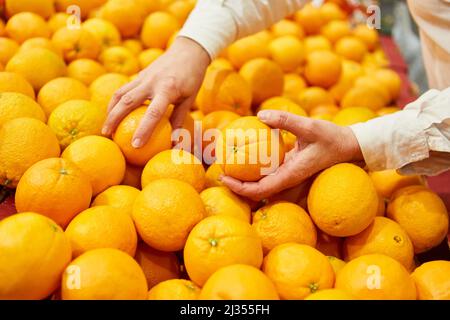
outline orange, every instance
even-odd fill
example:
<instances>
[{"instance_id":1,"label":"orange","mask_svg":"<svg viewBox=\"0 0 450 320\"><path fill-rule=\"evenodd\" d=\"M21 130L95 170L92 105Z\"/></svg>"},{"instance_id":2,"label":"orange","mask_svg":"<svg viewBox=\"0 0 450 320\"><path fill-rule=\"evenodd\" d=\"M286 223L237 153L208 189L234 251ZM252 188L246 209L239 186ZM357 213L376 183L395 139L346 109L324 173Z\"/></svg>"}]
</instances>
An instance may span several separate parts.
<instances>
[{"instance_id":1,"label":"orange","mask_svg":"<svg viewBox=\"0 0 450 320\"><path fill-rule=\"evenodd\" d=\"M34 90L30 83L22 76L20 74L9 72L0 72L0 93L7 92L12 92L21 93L35 100L35 95Z\"/></svg>"},{"instance_id":2,"label":"orange","mask_svg":"<svg viewBox=\"0 0 450 320\"><path fill-rule=\"evenodd\" d=\"M305 58L305 54L303 44L298 38L292 35L287 35L280 37L276 38L270 42L269 46L269 50L272 60L276 62L280 66L284 72L291 72L296 70L303 62Z\"/></svg>"},{"instance_id":3,"label":"orange","mask_svg":"<svg viewBox=\"0 0 450 320\"><path fill-rule=\"evenodd\" d=\"M224 58L215 58L210 64L208 68L212 69L217 68L227 69L230 70L234 70L234 66L232 65L230 61Z\"/></svg>"},{"instance_id":4,"label":"orange","mask_svg":"<svg viewBox=\"0 0 450 320\"><path fill-rule=\"evenodd\" d=\"M307 114L305 110L299 105L288 98L282 97L273 97L263 102L260 107L259 110L277 110L284 111L295 114L300 116L307 117Z\"/></svg>"},{"instance_id":5,"label":"orange","mask_svg":"<svg viewBox=\"0 0 450 320\"><path fill-rule=\"evenodd\" d=\"M370 178L364 170L355 165L347 163L342 163L329 168L322 172L314 181L308 195L308 207L310 215L317 227L329 235L343 237L354 235L359 233L369 226L375 217L378 207L378 196Z\"/></svg>"},{"instance_id":6,"label":"orange","mask_svg":"<svg viewBox=\"0 0 450 320\"><path fill-rule=\"evenodd\" d=\"M119 147L112 141L106 138L99 136L86 136L74 142L64 150L61 156L66 159L76 164L90 179L94 196L112 186L120 184L123 179L126 165L124 156L122 154Z\"/></svg>"},{"instance_id":7,"label":"orange","mask_svg":"<svg viewBox=\"0 0 450 320\"><path fill-rule=\"evenodd\" d=\"M13 119L25 117L34 118L45 123L46 117L41 107L32 99L24 94L12 92L4 92L0 94L0 127L6 122Z\"/></svg>"},{"instance_id":8,"label":"orange","mask_svg":"<svg viewBox=\"0 0 450 320\"><path fill-rule=\"evenodd\" d=\"M338 237L334 237L327 234L319 230L318 229L317 236L317 240L316 249L320 251L322 253L327 256L333 256L337 258L341 258L341 250L343 239Z\"/></svg>"},{"instance_id":9,"label":"orange","mask_svg":"<svg viewBox=\"0 0 450 320\"><path fill-rule=\"evenodd\" d=\"M389 90L377 80L370 76L364 76L357 78L354 84L355 87L364 87L373 91L382 98L380 101L383 101L383 106L387 105L390 101L391 99ZM365 105L360 105L363 106Z\"/></svg>"},{"instance_id":10,"label":"orange","mask_svg":"<svg viewBox=\"0 0 450 320\"><path fill-rule=\"evenodd\" d=\"M97 206L88 209L80 213L70 222L65 232L71 241L73 256L77 257L88 251L99 248L113 248L118 249L128 254L133 257L135 253L137 244L137 234L131 217L125 212L111 206Z\"/></svg>"},{"instance_id":11,"label":"orange","mask_svg":"<svg viewBox=\"0 0 450 320\"><path fill-rule=\"evenodd\" d=\"M316 230L312 221L308 214L299 206L295 204L281 201L264 206L254 213L252 226L262 241L263 249L265 254L277 246L286 243L297 243L304 244L315 247L317 239L317 235Z\"/></svg>"},{"instance_id":12,"label":"orange","mask_svg":"<svg viewBox=\"0 0 450 320\"><path fill-rule=\"evenodd\" d=\"M282 95L294 101L297 101L298 95L299 93L307 87L307 85L304 79L300 76L294 73L289 73L284 75L284 84L283 93Z\"/></svg>"},{"instance_id":13,"label":"orange","mask_svg":"<svg viewBox=\"0 0 450 320\"><path fill-rule=\"evenodd\" d=\"M419 267L415 269L411 275L416 285L418 297L419 300L450 300L450 261L437 260L424 263Z\"/></svg>"},{"instance_id":14,"label":"orange","mask_svg":"<svg viewBox=\"0 0 450 320\"><path fill-rule=\"evenodd\" d=\"M217 163L221 165L225 175L244 181L257 181L274 171L284 161L284 144L281 135L278 135L256 117L241 117L228 125L223 131L222 137L218 139L216 146Z\"/></svg>"},{"instance_id":15,"label":"orange","mask_svg":"<svg viewBox=\"0 0 450 320\"><path fill-rule=\"evenodd\" d=\"M55 109L51 113L48 120L48 124L56 135L62 148L65 148L75 141L86 136L93 135L100 135L102 126L106 117L105 113L94 103L84 100L70 100L60 105Z\"/></svg>"},{"instance_id":16,"label":"orange","mask_svg":"<svg viewBox=\"0 0 450 320\"><path fill-rule=\"evenodd\" d=\"M264 37L260 34L256 34L238 40L233 43L228 47L227 52L227 58L235 68L239 69L246 63L251 60L259 58L268 58L270 54L269 51L269 44L268 39Z\"/></svg>"},{"instance_id":17,"label":"orange","mask_svg":"<svg viewBox=\"0 0 450 320\"><path fill-rule=\"evenodd\" d=\"M5 29L7 34L9 38L18 42L19 43L23 43L25 40L38 37L50 38L50 30L45 20L40 16L34 13L30 12L21 12L11 17L8 21Z\"/></svg>"},{"instance_id":18,"label":"orange","mask_svg":"<svg viewBox=\"0 0 450 320\"><path fill-rule=\"evenodd\" d=\"M142 239L150 246L158 250L170 252L181 250L184 246L189 233L192 229L205 215L205 210L201 198L193 187L185 182L173 179L161 179L150 182L136 199L133 208L132 216L139 234Z\"/></svg>"},{"instance_id":19,"label":"orange","mask_svg":"<svg viewBox=\"0 0 450 320\"><path fill-rule=\"evenodd\" d=\"M197 300L200 293L200 288L191 281L182 279L170 279L172 280L167 280L160 283L155 286L149 291L148 296L148 300Z\"/></svg>"},{"instance_id":20,"label":"orange","mask_svg":"<svg viewBox=\"0 0 450 320\"><path fill-rule=\"evenodd\" d=\"M376 217L370 226L360 233L354 236L349 237L345 239L343 250L347 260L351 260L362 255L378 253L392 257L401 263L406 269L410 269L413 265L414 252L412 243L408 236L401 226L396 222L384 217Z\"/></svg>"},{"instance_id":21,"label":"orange","mask_svg":"<svg viewBox=\"0 0 450 320\"><path fill-rule=\"evenodd\" d=\"M62 54L60 50L56 47L50 39L41 37L36 37L38 38L32 38L27 40L23 42L20 48L20 51L25 51L30 50L34 48L42 48L47 49L55 53L60 56L62 56Z\"/></svg>"},{"instance_id":22,"label":"orange","mask_svg":"<svg viewBox=\"0 0 450 320\"><path fill-rule=\"evenodd\" d=\"M137 57L144 49L142 43L141 44L140 40L134 39L128 39L124 41L123 40L122 46L130 51L133 55Z\"/></svg>"},{"instance_id":23,"label":"orange","mask_svg":"<svg viewBox=\"0 0 450 320\"><path fill-rule=\"evenodd\" d=\"M200 195L202 199L206 212L206 216L222 215L226 215L231 216L244 221L250 224L251 216L251 210L248 204L227 188L228 187L221 186L208 188L202 191Z\"/></svg>"},{"instance_id":24,"label":"orange","mask_svg":"<svg viewBox=\"0 0 450 320\"><path fill-rule=\"evenodd\" d=\"M66 11L69 6L74 5L78 6L80 9L82 18L86 17L91 12L95 9L99 7L107 2L107 0L57 0L55 1L56 9L59 11Z\"/></svg>"},{"instance_id":25,"label":"orange","mask_svg":"<svg viewBox=\"0 0 450 320\"><path fill-rule=\"evenodd\" d=\"M202 288L199 298L201 300L278 300L279 298L274 285L266 275L258 269L252 266L241 264L235 264L221 268L210 277Z\"/></svg>"},{"instance_id":26,"label":"orange","mask_svg":"<svg viewBox=\"0 0 450 320\"><path fill-rule=\"evenodd\" d=\"M139 166L143 166L155 155L162 151L170 149L172 145L171 140L171 135L172 129L168 120L164 116L160 121L153 132L149 140L142 148L136 149L131 145L132 139L137 128L147 109L147 107L141 107L128 114L128 116L124 118L118 127L114 135L114 140L120 147L128 163Z\"/></svg>"},{"instance_id":27,"label":"orange","mask_svg":"<svg viewBox=\"0 0 450 320\"><path fill-rule=\"evenodd\" d=\"M386 199L390 199L393 193L401 188L406 187L412 185L422 185L422 178L419 176L405 176L401 175L395 170L383 170L385 171L370 172L369 174L376 189L380 196Z\"/></svg>"},{"instance_id":28,"label":"orange","mask_svg":"<svg viewBox=\"0 0 450 320\"><path fill-rule=\"evenodd\" d=\"M335 54L331 52L327 51L316 51L308 55L307 59L307 63L304 72L305 78L311 85L325 88L329 88L338 82L342 71L342 66L341 59Z\"/></svg>"},{"instance_id":29,"label":"orange","mask_svg":"<svg viewBox=\"0 0 450 320\"><path fill-rule=\"evenodd\" d=\"M308 55L313 52L318 51L331 51L332 49L332 43L326 37L321 35L316 35L318 36L309 36L304 39L304 44L306 55Z\"/></svg>"},{"instance_id":30,"label":"orange","mask_svg":"<svg viewBox=\"0 0 450 320\"><path fill-rule=\"evenodd\" d=\"M192 111L191 110L190 115L194 121L202 121L205 115L199 110L195 110L196 106L194 104L193 109L194 107L194 111Z\"/></svg>"},{"instance_id":31,"label":"orange","mask_svg":"<svg viewBox=\"0 0 450 320\"><path fill-rule=\"evenodd\" d=\"M379 36L377 30L369 28L366 24L360 24L353 29L353 35L357 38L364 42L370 51L371 51L375 50L379 43Z\"/></svg>"},{"instance_id":32,"label":"orange","mask_svg":"<svg viewBox=\"0 0 450 320\"><path fill-rule=\"evenodd\" d=\"M331 118L335 116L339 111L340 109L336 105L330 104L322 104L324 105L319 105L310 110L310 115L311 117L327 115L328 116Z\"/></svg>"},{"instance_id":33,"label":"orange","mask_svg":"<svg viewBox=\"0 0 450 320\"><path fill-rule=\"evenodd\" d=\"M23 0L19 1L11 0L5 0L4 2L6 7L6 11L9 17L13 16L18 13L25 12L32 12L38 14L44 18L48 18L54 14L54 0Z\"/></svg>"},{"instance_id":34,"label":"orange","mask_svg":"<svg viewBox=\"0 0 450 320\"><path fill-rule=\"evenodd\" d=\"M167 178L171 178L180 180L190 184L200 193L204 188L205 182L205 171L201 162L195 156L188 152L183 150L167 150L159 153L149 160L144 169L142 175L142 187L144 188L151 182L158 179Z\"/></svg>"},{"instance_id":35,"label":"orange","mask_svg":"<svg viewBox=\"0 0 450 320\"><path fill-rule=\"evenodd\" d=\"M324 89L320 87L308 87L299 93L297 100L300 106L308 112L314 108L320 105L327 104L334 104L334 100L330 93Z\"/></svg>"},{"instance_id":36,"label":"orange","mask_svg":"<svg viewBox=\"0 0 450 320\"><path fill-rule=\"evenodd\" d=\"M373 110L365 107L349 107L339 111L331 120L336 124L342 126L349 126L358 123L365 122L377 117Z\"/></svg>"},{"instance_id":37,"label":"orange","mask_svg":"<svg viewBox=\"0 0 450 320\"><path fill-rule=\"evenodd\" d=\"M332 288L334 283L335 278L333 269L327 257L322 254L314 248L307 245L295 243L287 243L278 246L271 250L264 260L263 271L273 282L281 298L287 300L297 300L306 298L309 294L314 293L320 290Z\"/></svg>"},{"instance_id":38,"label":"orange","mask_svg":"<svg viewBox=\"0 0 450 320\"><path fill-rule=\"evenodd\" d=\"M221 130L223 129L232 122L240 117L237 113L231 111L223 110L215 111L208 114L203 117L202 121L203 135L209 130ZM206 147L211 144L215 145L214 143L215 141L211 142L211 140L205 139L203 142L203 149L205 150Z\"/></svg>"},{"instance_id":39,"label":"orange","mask_svg":"<svg viewBox=\"0 0 450 320\"><path fill-rule=\"evenodd\" d=\"M319 8L314 5L310 3L304 6L301 10L295 13L294 17L297 22L301 25L307 34L315 34L319 32L321 28L326 22L321 13Z\"/></svg>"},{"instance_id":40,"label":"orange","mask_svg":"<svg viewBox=\"0 0 450 320\"><path fill-rule=\"evenodd\" d=\"M353 36L345 36L337 41L335 45L335 52L345 58L351 60L358 62L361 62L368 51L366 44L358 38Z\"/></svg>"},{"instance_id":41,"label":"orange","mask_svg":"<svg viewBox=\"0 0 450 320\"><path fill-rule=\"evenodd\" d=\"M55 108L64 103L70 100L90 100L90 93L86 85L79 81L78 80L66 77L56 78L57 79L52 80L43 86L39 92L37 99L38 103L41 105L47 116L49 116Z\"/></svg>"},{"instance_id":42,"label":"orange","mask_svg":"<svg viewBox=\"0 0 450 320\"><path fill-rule=\"evenodd\" d=\"M332 256L327 256L328 259L332 267L335 274L336 275L339 273L346 264L346 262L336 257Z\"/></svg>"},{"instance_id":43,"label":"orange","mask_svg":"<svg viewBox=\"0 0 450 320\"><path fill-rule=\"evenodd\" d=\"M331 2L326 2L321 5L319 9L322 19L323 19L328 22L330 21L339 20L343 20L347 19L347 15L345 11L343 11L339 5L335 3Z\"/></svg>"},{"instance_id":44,"label":"orange","mask_svg":"<svg viewBox=\"0 0 450 320\"><path fill-rule=\"evenodd\" d=\"M396 221L405 230L412 242L415 254L424 252L440 244L446 238L448 231L449 219L446 207L437 194L422 186L411 186L400 189L394 193L387 209L387 217Z\"/></svg>"},{"instance_id":45,"label":"orange","mask_svg":"<svg viewBox=\"0 0 450 320\"><path fill-rule=\"evenodd\" d=\"M3 37L6 33L5 27L5 23L3 19L0 19L0 37Z\"/></svg>"},{"instance_id":46,"label":"orange","mask_svg":"<svg viewBox=\"0 0 450 320\"><path fill-rule=\"evenodd\" d=\"M392 258L381 254L369 254L357 258L347 263L345 267L339 272L336 279L335 288L342 290L358 299L377 300L416 300L416 289L413 281L408 271L399 262Z\"/></svg>"},{"instance_id":47,"label":"orange","mask_svg":"<svg viewBox=\"0 0 450 320\"><path fill-rule=\"evenodd\" d=\"M85 85L90 86L92 82L98 78L106 73L106 69L100 64L96 61L89 59L79 59L72 62L68 65L67 72L68 77L78 80L85 84Z\"/></svg>"},{"instance_id":48,"label":"orange","mask_svg":"<svg viewBox=\"0 0 450 320\"><path fill-rule=\"evenodd\" d=\"M219 179L224 173L221 166L217 163L213 163L207 170L205 176L206 180L205 182L205 186L206 188L217 187L223 186L223 184Z\"/></svg>"},{"instance_id":49,"label":"orange","mask_svg":"<svg viewBox=\"0 0 450 320\"><path fill-rule=\"evenodd\" d=\"M217 69L209 69L206 75L197 99L197 103L200 110L205 114L220 110L225 110L234 112L240 115L248 115L250 111L252 99L252 92L250 86L240 74L231 70L215 68Z\"/></svg>"},{"instance_id":50,"label":"orange","mask_svg":"<svg viewBox=\"0 0 450 320\"><path fill-rule=\"evenodd\" d=\"M391 106L393 107L385 107L378 110L377 109L377 114L378 116L382 116L395 113L401 110L400 108L396 106Z\"/></svg>"},{"instance_id":51,"label":"orange","mask_svg":"<svg viewBox=\"0 0 450 320\"><path fill-rule=\"evenodd\" d=\"M53 44L63 53L64 59L68 62L83 58L88 59L96 59L99 55L101 51L101 43L91 32L84 28L76 29L69 29L67 26L56 31L52 38Z\"/></svg>"},{"instance_id":52,"label":"orange","mask_svg":"<svg viewBox=\"0 0 450 320\"><path fill-rule=\"evenodd\" d=\"M170 37L181 27L176 17L169 13L165 12L158 11L151 14L147 17L142 28L141 35L141 40L146 48L156 48L165 49Z\"/></svg>"},{"instance_id":53,"label":"orange","mask_svg":"<svg viewBox=\"0 0 450 320\"><path fill-rule=\"evenodd\" d=\"M184 24L190 13L195 6L196 2L191 0L186 1L184 0L177 0L173 2L165 9L169 12L175 16L181 24Z\"/></svg>"},{"instance_id":54,"label":"orange","mask_svg":"<svg viewBox=\"0 0 450 320\"><path fill-rule=\"evenodd\" d=\"M39 120L31 118L16 118L4 123L0 129L0 184L14 189L25 171L38 161L49 158L60 156L60 150L56 136L49 127Z\"/></svg>"},{"instance_id":55,"label":"orange","mask_svg":"<svg viewBox=\"0 0 450 320\"><path fill-rule=\"evenodd\" d=\"M121 36L119 31L114 24L109 21L102 19L96 18L86 20L82 25L82 28L90 32L100 43L103 49L113 46L117 46L121 44Z\"/></svg>"},{"instance_id":56,"label":"orange","mask_svg":"<svg viewBox=\"0 0 450 320\"><path fill-rule=\"evenodd\" d=\"M141 241L138 245L135 257L136 260L139 264L144 272L149 289L166 280L176 279L180 277L180 266L177 255L171 252L164 252L156 250L148 246Z\"/></svg>"},{"instance_id":57,"label":"orange","mask_svg":"<svg viewBox=\"0 0 450 320\"><path fill-rule=\"evenodd\" d=\"M106 73L98 77L91 83L90 87L91 97L91 101L94 102L102 108L106 112L109 103L115 92L123 86L129 82L129 78L123 74L111 73Z\"/></svg>"},{"instance_id":58,"label":"orange","mask_svg":"<svg viewBox=\"0 0 450 320\"><path fill-rule=\"evenodd\" d=\"M144 51L139 54L138 58L141 70L142 69L143 69L150 65L152 63L164 53L164 50L157 48L152 48Z\"/></svg>"},{"instance_id":59,"label":"orange","mask_svg":"<svg viewBox=\"0 0 450 320\"><path fill-rule=\"evenodd\" d=\"M66 26L68 21L73 21L69 19L71 19L71 15L68 14L64 12L58 12L50 17L47 22L49 29L50 27L51 34L53 34L58 30Z\"/></svg>"},{"instance_id":60,"label":"orange","mask_svg":"<svg viewBox=\"0 0 450 320\"><path fill-rule=\"evenodd\" d=\"M325 25L321 30L321 34L327 38L330 42L334 44L335 43L342 38L351 35L351 30L350 25L348 21L336 20L334 20Z\"/></svg>"},{"instance_id":61,"label":"orange","mask_svg":"<svg viewBox=\"0 0 450 320\"><path fill-rule=\"evenodd\" d=\"M129 214L131 217L132 209L135 200L140 193L140 190L130 186L122 185L116 185L109 188L97 195L93 202L91 206L111 206L116 208L123 212Z\"/></svg>"},{"instance_id":62,"label":"orange","mask_svg":"<svg viewBox=\"0 0 450 320\"><path fill-rule=\"evenodd\" d=\"M139 167L131 165L127 163L124 178L122 182L123 185L125 185L133 187L139 189L141 189L141 177L143 169L142 167Z\"/></svg>"},{"instance_id":63,"label":"orange","mask_svg":"<svg viewBox=\"0 0 450 320\"><path fill-rule=\"evenodd\" d=\"M374 76L377 80L389 90L392 101L393 100L397 99L400 94L402 86L402 81L400 77L395 71L388 69L382 69L375 71Z\"/></svg>"},{"instance_id":64,"label":"orange","mask_svg":"<svg viewBox=\"0 0 450 320\"><path fill-rule=\"evenodd\" d=\"M336 101L341 102L346 93L351 89L352 89L355 82L357 78L363 75L364 73L362 66L358 63L350 60L342 59L342 69L341 76L338 82L333 86L329 90L332 95Z\"/></svg>"},{"instance_id":65,"label":"orange","mask_svg":"<svg viewBox=\"0 0 450 320\"><path fill-rule=\"evenodd\" d=\"M274 24L271 28L272 34L276 37L280 37L289 35L294 36L300 39L304 38L305 34L304 35L304 31L301 26L293 21L286 19L284 19Z\"/></svg>"},{"instance_id":66,"label":"orange","mask_svg":"<svg viewBox=\"0 0 450 320\"><path fill-rule=\"evenodd\" d=\"M353 297L346 293L345 291L337 289L325 289L327 290L322 290L312 294L308 295L305 299L306 300L354 300Z\"/></svg>"},{"instance_id":67,"label":"orange","mask_svg":"<svg viewBox=\"0 0 450 320\"><path fill-rule=\"evenodd\" d=\"M19 51L19 44L15 41L11 39L2 37L0 39L0 63L6 65L11 58Z\"/></svg>"},{"instance_id":68,"label":"orange","mask_svg":"<svg viewBox=\"0 0 450 320\"><path fill-rule=\"evenodd\" d=\"M100 8L99 17L108 21L114 24L124 38L128 38L133 37L138 35L141 28L144 22L145 14L138 3L134 0L109 0L105 5Z\"/></svg>"},{"instance_id":69,"label":"orange","mask_svg":"<svg viewBox=\"0 0 450 320\"><path fill-rule=\"evenodd\" d=\"M69 239L65 235L62 229L51 220L39 214L27 212L13 215L0 222L0 299L5 300L30 299L45 299L58 288L61 275L64 269L71 259L71 251Z\"/></svg>"},{"instance_id":70,"label":"orange","mask_svg":"<svg viewBox=\"0 0 450 320\"><path fill-rule=\"evenodd\" d=\"M66 73L66 67L62 58L50 50L41 48L36 48L24 52L20 52L11 59L6 66L6 71L17 73L25 77L37 92L48 82L56 78L64 76Z\"/></svg>"},{"instance_id":71,"label":"orange","mask_svg":"<svg viewBox=\"0 0 450 320\"><path fill-rule=\"evenodd\" d=\"M145 277L143 272L136 261L126 253L116 249L105 248L88 251L71 262L67 267L62 277L61 290L61 298L64 300L145 300L147 296L147 286Z\"/></svg>"},{"instance_id":72,"label":"orange","mask_svg":"<svg viewBox=\"0 0 450 320\"><path fill-rule=\"evenodd\" d=\"M251 60L244 64L240 70L241 75L250 85L253 95L252 104L258 105L264 101L274 96L279 96L282 94L284 85L284 77L282 69L277 64L270 60L263 58L260 58Z\"/></svg>"},{"instance_id":73,"label":"orange","mask_svg":"<svg viewBox=\"0 0 450 320\"><path fill-rule=\"evenodd\" d=\"M140 68L138 60L132 52L128 49L124 47L118 46L107 48L100 54L99 60L104 66L108 72L124 74L130 76L139 72Z\"/></svg>"},{"instance_id":74,"label":"orange","mask_svg":"<svg viewBox=\"0 0 450 320\"><path fill-rule=\"evenodd\" d=\"M29 168L24 174L17 187L15 198L16 209L20 212L29 211L37 212L50 218L60 225L65 228L72 219L76 215L89 207L92 194L92 189L88 177L77 167L72 163L63 159L57 158L51 158L38 162Z\"/></svg>"},{"instance_id":75,"label":"orange","mask_svg":"<svg viewBox=\"0 0 450 320\"><path fill-rule=\"evenodd\" d=\"M206 218L197 224L190 233L184 248L184 260L186 270L191 280L199 286L203 286L210 276L219 269L223 267L235 264L246 264L258 268L262 265L263 255L261 241L252 228L250 224L239 219L225 215L215 215Z\"/></svg>"}]
</instances>

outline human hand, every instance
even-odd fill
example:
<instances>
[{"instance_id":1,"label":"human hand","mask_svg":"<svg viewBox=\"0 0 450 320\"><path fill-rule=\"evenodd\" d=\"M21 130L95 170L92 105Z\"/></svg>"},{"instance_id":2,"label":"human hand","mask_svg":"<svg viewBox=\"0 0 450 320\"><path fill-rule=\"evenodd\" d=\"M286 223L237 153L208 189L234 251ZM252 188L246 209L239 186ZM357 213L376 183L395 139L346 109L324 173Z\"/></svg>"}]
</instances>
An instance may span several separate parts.
<instances>
[{"instance_id":1,"label":"human hand","mask_svg":"<svg viewBox=\"0 0 450 320\"><path fill-rule=\"evenodd\" d=\"M135 109L143 105L146 100L151 99L151 103L134 136L132 142L133 147L140 148L147 142L158 123L164 115L170 104L175 104L175 108L171 118L172 127L176 129L182 126L184 119L195 99L197 93L201 85L207 68L210 62L210 58L207 52L196 42L187 38L179 37L165 53L147 68L142 71L136 79L119 89L112 98L108 107L108 116L102 131L103 135L111 135L126 116Z\"/></svg>"},{"instance_id":2,"label":"human hand","mask_svg":"<svg viewBox=\"0 0 450 320\"><path fill-rule=\"evenodd\" d=\"M272 174L267 176L256 182L242 182L226 175L221 178L222 182L234 192L253 200L260 200L265 199L281 191L298 185L316 173L333 165L344 162L361 161L363 157L357 140L350 128L338 126L328 121L316 120L295 115L287 112L271 110L267 110L257 113L260 120L271 127L286 130L296 135L298 139L294 148L286 155L284 163Z\"/></svg>"}]
</instances>

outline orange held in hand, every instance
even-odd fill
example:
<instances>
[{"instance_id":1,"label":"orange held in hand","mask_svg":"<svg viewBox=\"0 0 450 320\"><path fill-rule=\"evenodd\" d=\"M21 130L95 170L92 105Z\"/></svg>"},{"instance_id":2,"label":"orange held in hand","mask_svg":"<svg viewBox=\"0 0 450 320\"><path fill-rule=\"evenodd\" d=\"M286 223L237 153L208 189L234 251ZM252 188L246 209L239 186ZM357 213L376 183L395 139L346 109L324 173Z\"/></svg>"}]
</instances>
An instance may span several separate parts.
<instances>
[{"instance_id":1,"label":"orange held in hand","mask_svg":"<svg viewBox=\"0 0 450 320\"><path fill-rule=\"evenodd\" d=\"M284 145L281 134L277 131L271 129L256 117L242 117L229 124L222 132L222 137L217 141L216 150L217 163L221 165L225 175L244 181L256 181L269 174L275 171L284 159Z\"/></svg>"}]
</instances>

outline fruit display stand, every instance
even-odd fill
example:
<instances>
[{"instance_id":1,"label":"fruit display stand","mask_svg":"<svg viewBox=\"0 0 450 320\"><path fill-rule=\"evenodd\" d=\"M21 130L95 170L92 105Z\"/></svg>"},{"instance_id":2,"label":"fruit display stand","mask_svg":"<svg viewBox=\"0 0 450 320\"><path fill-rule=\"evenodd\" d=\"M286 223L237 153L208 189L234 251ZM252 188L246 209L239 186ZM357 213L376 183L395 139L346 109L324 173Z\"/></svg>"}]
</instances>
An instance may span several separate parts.
<instances>
[{"instance_id":1,"label":"fruit display stand","mask_svg":"<svg viewBox=\"0 0 450 320\"><path fill-rule=\"evenodd\" d=\"M408 77L408 67L402 56L402 55L394 40L389 36L381 36L381 45L389 62L389 67L398 73L402 80L402 88L401 93L397 101L397 105L402 109L409 103L413 101L417 98L417 94L414 89L414 87ZM427 178L428 185L433 191L437 192L444 202L450 212L450 172L446 172L436 177L431 177ZM421 262L432 260L441 259L447 260L450 259L449 254L450 233L447 238L441 245L418 257ZM10 191L4 190L0 190L0 220L17 212L14 203L14 196Z\"/></svg>"}]
</instances>

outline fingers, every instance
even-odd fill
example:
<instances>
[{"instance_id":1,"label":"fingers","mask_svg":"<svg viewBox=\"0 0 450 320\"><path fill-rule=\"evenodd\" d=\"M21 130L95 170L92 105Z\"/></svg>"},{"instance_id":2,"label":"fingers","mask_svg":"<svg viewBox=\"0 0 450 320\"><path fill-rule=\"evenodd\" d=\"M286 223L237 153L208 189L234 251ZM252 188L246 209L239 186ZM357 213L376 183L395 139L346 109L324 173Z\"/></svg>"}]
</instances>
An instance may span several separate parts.
<instances>
[{"instance_id":1,"label":"fingers","mask_svg":"<svg viewBox=\"0 0 450 320\"><path fill-rule=\"evenodd\" d=\"M282 165L273 175L269 175L257 182L243 182L228 176L223 176L221 182L234 192L238 194L257 201L267 198L286 189L293 187L301 183L302 181L308 177L303 177L302 175L296 174L295 169L297 168L290 162Z\"/></svg>"},{"instance_id":2,"label":"fingers","mask_svg":"<svg viewBox=\"0 0 450 320\"><path fill-rule=\"evenodd\" d=\"M140 81L136 79L136 80L130 82L120 88L115 92L108 105L107 111L109 114L123 96L124 95L131 90L135 88L139 85Z\"/></svg>"},{"instance_id":3,"label":"fingers","mask_svg":"<svg viewBox=\"0 0 450 320\"><path fill-rule=\"evenodd\" d=\"M164 115L166 111L168 106L171 102L168 96L164 94L159 94L154 97L139 125L138 129L137 129L133 138L132 145L135 148L139 148L145 145L148 141L157 125Z\"/></svg>"},{"instance_id":4,"label":"fingers","mask_svg":"<svg viewBox=\"0 0 450 320\"><path fill-rule=\"evenodd\" d=\"M104 125L102 130L102 134L107 135L111 135L116 129L125 116L129 114L133 110L142 105L143 102L147 99L149 95L149 91L147 87L143 85L139 85L141 86L135 88L128 92L123 95L118 102L110 112Z\"/></svg>"},{"instance_id":5,"label":"fingers","mask_svg":"<svg viewBox=\"0 0 450 320\"><path fill-rule=\"evenodd\" d=\"M258 113L259 119L269 126L274 128L286 130L294 134L298 137L302 139L311 140L315 139L317 133L315 129L315 121L311 119L304 117L298 116L291 113L282 111L274 110L263 110Z\"/></svg>"},{"instance_id":6,"label":"fingers","mask_svg":"<svg viewBox=\"0 0 450 320\"><path fill-rule=\"evenodd\" d=\"M196 96L192 96L183 101L181 104L176 107L172 115L170 120L171 120L172 127L174 130L182 127L187 114L189 111L194 101L195 97Z\"/></svg>"}]
</instances>

